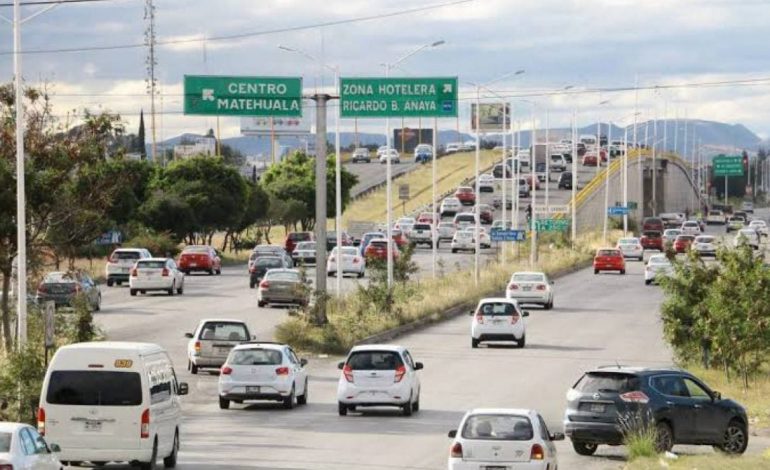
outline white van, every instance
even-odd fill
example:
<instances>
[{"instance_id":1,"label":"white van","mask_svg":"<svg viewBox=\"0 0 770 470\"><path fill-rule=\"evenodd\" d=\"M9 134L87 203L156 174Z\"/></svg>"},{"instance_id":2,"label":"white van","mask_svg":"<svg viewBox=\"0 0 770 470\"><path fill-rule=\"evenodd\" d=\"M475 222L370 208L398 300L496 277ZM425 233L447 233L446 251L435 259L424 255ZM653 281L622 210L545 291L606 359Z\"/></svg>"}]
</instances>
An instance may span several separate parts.
<instances>
[{"instance_id":1,"label":"white van","mask_svg":"<svg viewBox=\"0 0 770 470\"><path fill-rule=\"evenodd\" d=\"M86 462L99 466L112 462L127 462L146 470L154 469L156 460L161 457L166 468L175 467L179 448L181 409L179 396L188 394L188 385L177 381L170 357L162 347L153 344L120 342L92 342L64 346L57 351L48 367L41 393L38 415L38 428L41 434L61 446L60 460L66 465L77 465Z\"/></svg>"}]
</instances>

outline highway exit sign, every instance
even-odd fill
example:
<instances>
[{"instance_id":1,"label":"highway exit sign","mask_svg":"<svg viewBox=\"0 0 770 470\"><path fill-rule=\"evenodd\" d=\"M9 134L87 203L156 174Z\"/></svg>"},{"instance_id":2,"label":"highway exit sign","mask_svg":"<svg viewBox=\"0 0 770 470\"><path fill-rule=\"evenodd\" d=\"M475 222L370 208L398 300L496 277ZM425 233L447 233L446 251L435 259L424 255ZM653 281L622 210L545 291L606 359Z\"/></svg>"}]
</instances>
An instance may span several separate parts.
<instances>
[{"instance_id":1,"label":"highway exit sign","mask_svg":"<svg viewBox=\"0 0 770 470\"><path fill-rule=\"evenodd\" d=\"M563 231L569 229L571 224L571 219L535 219L537 232Z\"/></svg>"},{"instance_id":2,"label":"highway exit sign","mask_svg":"<svg viewBox=\"0 0 770 470\"><path fill-rule=\"evenodd\" d=\"M744 176L744 168L742 158L741 156L731 156L719 155L713 158L713 171L715 177L736 176Z\"/></svg>"},{"instance_id":3,"label":"highway exit sign","mask_svg":"<svg viewBox=\"0 0 770 470\"><path fill-rule=\"evenodd\" d=\"M340 117L345 118L421 117L457 117L457 78L425 77L423 78L340 78Z\"/></svg>"},{"instance_id":4,"label":"highway exit sign","mask_svg":"<svg viewBox=\"0 0 770 470\"><path fill-rule=\"evenodd\" d=\"M302 79L296 77L200 76L185 75L184 80L184 115L229 116L298 117L302 117Z\"/></svg>"}]
</instances>

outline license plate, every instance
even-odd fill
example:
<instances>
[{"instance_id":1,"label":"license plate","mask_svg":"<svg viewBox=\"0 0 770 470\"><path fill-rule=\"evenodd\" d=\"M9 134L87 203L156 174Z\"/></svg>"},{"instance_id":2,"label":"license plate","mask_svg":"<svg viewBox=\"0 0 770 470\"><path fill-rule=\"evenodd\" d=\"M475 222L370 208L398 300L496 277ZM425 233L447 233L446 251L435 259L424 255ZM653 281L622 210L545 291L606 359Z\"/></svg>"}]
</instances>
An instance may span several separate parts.
<instances>
[{"instance_id":1,"label":"license plate","mask_svg":"<svg viewBox=\"0 0 770 470\"><path fill-rule=\"evenodd\" d=\"M483 466L482 469L485 470L506 470L509 468L505 466Z\"/></svg>"},{"instance_id":2,"label":"license plate","mask_svg":"<svg viewBox=\"0 0 770 470\"><path fill-rule=\"evenodd\" d=\"M86 421L84 426L84 430L87 432L100 432L102 428L102 423L97 421Z\"/></svg>"},{"instance_id":3,"label":"license plate","mask_svg":"<svg viewBox=\"0 0 770 470\"><path fill-rule=\"evenodd\" d=\"M231 348L227 347L219 347L221 348L217 348L217 352L220 354L229 354Z\"/></svg>"},{"instance_id":4,"label":"license plate","mask_svg":"<svg viewBox=\"0 0 770 470\"><path fill-rule=\"evenodd\" d=\"M530 286L523 286L522 289L524 291L531 291L532 287Z\"/></svg>"},{"instance_id":5,"label":"license plate","mask_svg":"<svg viewBox=\"0 0 770 470\"><path fill-rule=\"evenodd\" d=\"M260 387L258 386L247 386L246 388L246 392L249 393L260 393Z\"/></svg>"},{"instance_id":6,"label":"license plate","mask_svg":"<svg viewBox=\"0 0 770 470\"><path fill-rule=\"evenodd\" d=\"M127 273L129 272L129 268L122 268L121 271L123 273Z\"/></svg>"},{"instance_id":7,"label":"license plate","mask_svg":"<svg viewBox=\"0 0 770 470\"><path fill-rule=\"evenodd\" d=\"M601 404L592 404L590 407L590 411L593 412L600 413L604 413L605 411L605 405Z\"/></svg>"},{"instance_id":8,"label":"license plate","mask_svg":"<svg viewBox=\"0 0 770 470\"><path fill-rule=\"evenodd\" d=\"M193 267L197 267L197 263L193 263L195 262L189 264L191 265L189 266Z\"/></svg>"}]
</instances>

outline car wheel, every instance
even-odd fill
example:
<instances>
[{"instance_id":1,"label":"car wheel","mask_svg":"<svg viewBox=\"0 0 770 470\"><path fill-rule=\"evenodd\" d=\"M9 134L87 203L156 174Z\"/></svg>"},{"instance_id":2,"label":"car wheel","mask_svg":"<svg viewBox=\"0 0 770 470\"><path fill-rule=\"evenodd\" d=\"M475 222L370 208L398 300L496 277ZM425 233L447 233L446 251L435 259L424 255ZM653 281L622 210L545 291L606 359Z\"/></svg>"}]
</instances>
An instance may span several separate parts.
<instances>
[{"instance_id":1,"label":"car wheel","mask_svg":"<svg viewBox=\"0 0 770 470\"><path fill-rule=\"evenodd\" d=\"M156 468L157 455L158 451L158 446L157 439L154 441L151 457L149 462L140 462L138 467L142 470L155 470Z\"/></svg>"},{"instance_id":2,"label":"car wheel","mask_svg":"<svg viewBox=\"0 0 770 470\"><path fill-rule=\"evenodd\" d=\"M267 302L262 301L258 301L258 307L265 307L267 304Z\"/></svg>"},{"instance_id":3,"label":"car wheel","mask_svg":"<svg viewBox=\"0 0 770 470\"><path fill-rule=\"evenodd\" d=\"M594 270L594 275L597 275L599 272L599 270L595 269Z\"/></svg>"},{"instance_id":4,"label":"car wheel","mask_svg":"<svg viewBox=\"0 0 770 470\"><path fill-rule=\"evenodd\" d=\"M143 295L146 295L147 291L146 290L142 290L139 292Z\"/></svg>"},{"instance_id":5,"label":"car wheel","mask_svg":"<svg viewBox=\"0 0 770 470\"><path fill-rule=\"evenodd\" d=\"M137 290L135 289L130 289L130 295L132 296L136 296L137 294Z\"/></svg>"},{"instance_id":6,"label":"car wheel","mask_svg":"<svg viewBox=\"0 0 770 470\"><path fill-rule=\"evenodd\" d=\"M184 292L184 288L183 284L178 288L177 289L177 294L182 295Z\"/></svg>"},{"instance_id":7,"label":"car wheel","mask_svg":"<svg viewBox=\"0 0 770 470\"><path fill-rule=\"evenodd\" d=\"M411 395L410 398L405 405L402 406L402 414L407 417L408 417L412 416L413 412L413 405L411 399Z\"/></svg>"},{"instance_id":8,"label":"car wheel","mask_svg":"<svg viewBox=\"0 0 770 470\"><path fill-rule=\"evenodd\" d=\"M171 288L167 290L167 294L170 296L173 296L175 292L176 288L175 282L172 282L172 284Z\"/></svg>"},{"instance_id":9,"label":"car wheel","mask_svg":"<svg viewBox=\"0 0 770 470\"><path fill-rule=\"evenodd\" d=\"M593 443L589 443L578 441L572 441L573 450L580 455L587 456L591 456L597 451L598 445Z\"/></svg>"},{"instance_id":10,"label":"car wheel","mask_svg":"<svg viewBox=\"0 0 770 470\"><path fill-rule=\"evenodd\" d=\"M663 422L659 422L656 426L656 432L657 436L655 446L656 446L656 450L660 453L666 452L671 450L674 444L674 440L673 433L671 427L667 423Z\"/></svg>"},{"instance_id":11,"label":"car wheel","mask_svg":"<svg viewBox=\"0 0 770 470\"><path fill-rule=\"evenodd\" d=\"M412 411L415 412L419 412L420 408L420 396L418 392L417 400L412 404Z\"/></svg>"},{"instance_id":12,"label":"car wheel","mask_svg":"<svg viewBox=\"0 0 770 470\"><path fill-rule=\"evenodd\" d=\"M478 348L480 342L478 339L472 338L471 343L473 349Z\"/></svg>"},{"instance_id":13,"label":"car wheel","mask_svg":"<svg viewBox=\"0 0 770 470\"><path fill-rule=\"evenodd\" d=\"M219 408L224 410L229 409L230 401L230 400L220 397L219 398Z\"/></svg>"},{"instance_id":14,"label":"car wheel","mask_svg":"<svg viewBox=\"0 0 770 470\"><path fill-rule=\"evenodd\" d=\"M107 280L107 285L108 287L112 287L114 284L114 280L110 279Z\"/></svg>"},{"instance_id":15,"label":"car wheel","mask_svg":"<svg viewBox=\"0 0 770 470\"><path fill-rule=\"evenodd\" d=\"M340 402L338 402L338 412L339 416L346 416L348 411L348 406Z\"/></svg>"},{"instance_id":16,"label":"car wheel","mask_svg":"<svg viewBox=\"0 0 770 470\"><path fill-rule=\"evenodd\" d=\"M163 459L163 463L165 468L172 468L176 467L178 452L179 448L179 444L178 429L175 433L173 446L171 454Z\"/></svg>"},{"instance_id":17,"label":"car wheel","mask_svg":"<svg viewBox=\"0 0 770 470\"><path fill-rule=\"evenodd\" d=\"M626 272L625 269L621 269L623 270L620 270L620 274L623 275L625 275Z\"/></svg>"},{"instance_id":18,"label":"car wheel","mask_svg":"<svg viewBox=\"0 0 770 470\"><path fill-rule=\"evenodd\" d=\"M518 340L516 344L517 348L524 348L526 343L526 334L523 334L520 340Z\"/></svg>"},{"instance_id":19,"label":"car wheel","mask_svg":"<svg viewBox=\"0 0 770 470\"><path fill-rule=\"evenodd\" d=\"M197 375L198 371L198 366L194 363L191 361L190 360L189 369L192 375Z\"/></svg>"},{"instance_id":20,"label":"car wheel","mask_svg":"<svg viewBox=\"0 0 770 470\"><path fill-rule=\"evenodd\" d=\"M95 305L94 310L98 312L101 311L101 305L102 299L100 294L97 298L97 301Z\"/></svg>"},{"instance_id":21,"label":"car wheel","mask_svg":"<svg viewBox=\"0 0 770 470\"><path fill-rule=\"evenodd\" d=\"M216 274L219 275L221 275L222 269L221 271L221 266L220 268L216 270Z\"/></svg>"},{"instance_id":22,"label":"car wheel","mask_svg":"<svg viewBox=\"0 0 770 470\"><path fill-rule=\"evenodd\" d=\"M358 278L363 278L365 275L365 271L363 271L358 274Z\"/></svg>"},{"instance_id":23,"label":"car wheel","mask_svg":"<svg viewBox=\"0 0 770 470\"><path fill-rule=\"evenodd\" d=\"M118 286L122 286L122 281L116 281L116 282Z\"/></svg>"},{"instance_id":24,"label":"car wheel","mask_svg":"<svg viewBox=\"0 0 770 470\"><path fill-rule=\"evenodd\" d=\"M457 251L456 249L452 249L451 251L453 254L458 252Z\"/></svg>"},{"instance_id":25,"label":"car wheel","mask_svg":"<svg viewBox=\"0 0 770 470\"><path fill-rule=\"evenodd\" d=\"M649 279L645 279L645 285L650 285L652 281L652 280Z\"/></svg>"},{"instance_id":26,"label":"car wheel","mask_svg":"<svg viewBox=\"0 0 770 470\"><path fill-rule=\"evenodd\" d=\"M305 382L303 394L297 397L297 403L300 405L306 405L308 401L308 395L309 391L308 386L308 381L306 380Z\"/></svg>"},{"instance_id":27,"label":"car wheel","mask_svg":"<svg viewBox=\"0 0 770 470\"><path fill-rule=\"evenodd\" d=\"M748 443L748 436L746 427L743 423L736 419L732 419L725 430L722 443L714 447L724 453L736 455L745 453Z\"/></svg>"},{"instance_id":28,"label":"car wheel","mask_svg":"<svg viewBox=\"0 0 770 470\"><path fill-rule=\"evenodd\" d=\"M546 302L548 303L544 303L543 306L545 310L550 310L552 308L551 303L552 302Z\"/></svg>"},{"instance_id":29,"label":"car wheel","mask_svg":"<svg viewBox=\"0 0 770 470\"><path fill-rule=\"evenodd\" d=\"M208 270L208 275L210 275L210 276L214 274L214 270L213 269L209 269L211 270Z\"/></svg>"},{"instance_id":30,"label":"car wheel","mask_svg":"<svg viewBox=\"0 0 770 470\"><path fill-rule=\"evenodd\" d=\"M297 402L297 397L295 393L295 386L293 385L289 396L285 397L283 400L283 408L286 409L292 409L296 406Z\"/></svg>"},{"instance_id":31,"label":"car wheel","mask_svg":"<svg viewBox=\"0 0 770 470\"><path fill-rule=\"evenodd\" d=\"M251 289L254 289L256 285L256 282L252 280L250 280L249 285Z\"/></svg>"}]
</instances>

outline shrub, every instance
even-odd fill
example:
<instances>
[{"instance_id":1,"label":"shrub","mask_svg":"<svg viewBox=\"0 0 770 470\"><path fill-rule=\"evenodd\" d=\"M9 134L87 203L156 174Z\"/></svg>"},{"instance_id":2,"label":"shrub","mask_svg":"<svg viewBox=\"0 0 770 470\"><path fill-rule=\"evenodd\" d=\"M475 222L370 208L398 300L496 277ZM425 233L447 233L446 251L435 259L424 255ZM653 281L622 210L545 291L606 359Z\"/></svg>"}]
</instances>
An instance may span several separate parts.
<instances>
[{"instance_id":1,"label":"shrub","mask_svg":"<svg viewBox=\"0 0 770 470\"><path fill-rule=\"evenodd\" d=\"M620 430L623 436L623 441L627 448L629 461L633 461L639 458L646 457L652 457L657 455L657 433L654 421L648 413L646 415L641 412L628 412L619 415L619 424Z\"/></svg>"}]
</instances>

